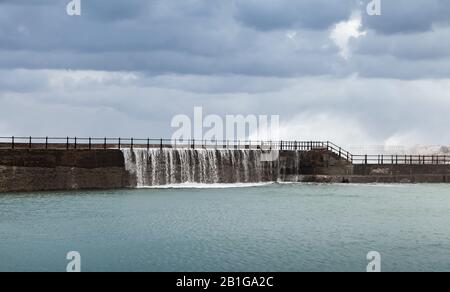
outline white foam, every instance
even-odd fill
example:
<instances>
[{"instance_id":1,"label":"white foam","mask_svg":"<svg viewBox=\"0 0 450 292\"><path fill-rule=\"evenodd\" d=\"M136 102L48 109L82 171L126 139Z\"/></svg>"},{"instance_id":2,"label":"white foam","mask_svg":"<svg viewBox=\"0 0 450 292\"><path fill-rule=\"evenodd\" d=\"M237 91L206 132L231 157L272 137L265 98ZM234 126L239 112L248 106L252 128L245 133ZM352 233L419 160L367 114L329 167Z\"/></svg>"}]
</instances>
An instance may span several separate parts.
<instances>
[{"instance_id":1,"label":"white foam","mask_svg":"<svg viewBox=\"0 0 450 292\"><path fill-rule=\"evenodd\" d=\"M238 183L222 184L218 183L214 184L190 183L174 184L154 186L142 186L138 189L217 189L238 188L242 188L261 187L271 185L275 183L269 182L267 183Z\"/></svg>"},{"instance_id":2,"label":"white foam","mask_svg":"<svg viewBox=\"0 0 450 292\"><path fill-rule=\"evenodd\" d=\"M395 187L404 187L412 184L408 183L357 183L334 183L312 182L286 182L278 181L277 184L284 185L310 185L315 186L313 185L326 186L331 186L352 187L388 187L392 188Z\"/></svg>"},{"instance_id":3,"label":"white foam","mask_svg":"<svg viewBox=\"0 0 450 292\"><path fill-rule=\"evenodd\" d=\"M411 183L334 183L333 185L350 187L354 186L363 187L380 187L395 188L399 188L411 185Z\"/></svg>"}]
</instances>

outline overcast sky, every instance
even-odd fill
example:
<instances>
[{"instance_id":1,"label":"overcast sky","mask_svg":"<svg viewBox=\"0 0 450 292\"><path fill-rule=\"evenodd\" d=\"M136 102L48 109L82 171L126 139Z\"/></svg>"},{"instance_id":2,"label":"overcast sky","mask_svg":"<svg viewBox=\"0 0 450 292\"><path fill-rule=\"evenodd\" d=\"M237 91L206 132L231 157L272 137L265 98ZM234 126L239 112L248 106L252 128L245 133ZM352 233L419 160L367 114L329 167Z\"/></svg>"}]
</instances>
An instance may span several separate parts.
<instances>
[{"instance_id":1,"label":"overcast sky","mask_svg":"<svg viewBox=\"0 0 450 292\"><path fill-rule=\"evenodd\" d=\"M366 11L367 0L82 0L82 15L70 17L66 13L67 0L0 0L0 136L21 135L170 137L174 130L170 126L172 116L179 114L192 115L194 106L202 106L206 114L280 114L283 138L302 140L331 140L344 145L379 144L450 144L450 37L450 0L382 0L382 16L369 16Z\"/></svg>"}]
</instances>

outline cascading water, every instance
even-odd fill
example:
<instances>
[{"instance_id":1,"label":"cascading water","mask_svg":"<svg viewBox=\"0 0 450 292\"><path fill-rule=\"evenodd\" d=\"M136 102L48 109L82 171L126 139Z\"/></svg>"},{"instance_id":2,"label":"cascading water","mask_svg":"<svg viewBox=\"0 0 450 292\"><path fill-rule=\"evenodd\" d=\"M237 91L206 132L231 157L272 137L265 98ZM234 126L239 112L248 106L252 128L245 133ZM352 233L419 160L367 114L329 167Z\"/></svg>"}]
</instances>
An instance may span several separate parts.
<instances>
[{"instance_id":1,"label":"cascading water","mask_svg":"<svg viewBox=\"0 0 450 292\"><path fill-rule=\"evenodd\" d=\"M272 180L279 175L275 172L278 168L274 167L278 162L261 162L261 150L233 150L181 149L123 149L126 170L130 173L135 180L137 187L153 186L173 184L188 183L217 184L215 183L254 183Z\"/></svg>"}]
</instances>

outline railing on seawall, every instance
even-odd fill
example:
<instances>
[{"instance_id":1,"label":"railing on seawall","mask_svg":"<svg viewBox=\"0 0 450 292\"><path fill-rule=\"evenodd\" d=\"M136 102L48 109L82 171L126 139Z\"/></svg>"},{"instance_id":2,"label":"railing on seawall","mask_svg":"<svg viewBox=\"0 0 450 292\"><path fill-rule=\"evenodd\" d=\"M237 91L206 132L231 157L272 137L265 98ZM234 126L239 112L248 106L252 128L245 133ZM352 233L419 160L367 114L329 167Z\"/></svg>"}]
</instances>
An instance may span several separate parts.
<instances>
[{"instance_id":1,"label":"railing on seawall","mask_svg":"<svg viewBox=\"0 0 450 292\"><path fill-rule=\"evenodd\" d=\"M156 148L165 149L220 149L237 150L254 149L288 151L303 151L322 150L331 152L338 157L354 164L362 164L395 165L399 164L420 165L446 165L450 164L450 155L354 155L348 151L330 141L267 141L245 140L197 140L191 139L187 140L139 138L117 138L105 137L101 138L85 137L13 137L0 137L0 149L43 149L56 150L64 149L71 150L75 149L80 150L101 150L130 148L143 149L152 149Z\"/></svg>"},{"instance_id":2,"label":"railing on seawall","mask_svg":"<svg viewBox=\"0 0 450 292\"><path fill-rule=\"evenodd\" d=\"M351 160L352 155L348 152L331 142L327 141L267 141L245 140L196 140L192 139L186 140L139 138L117 138L105 137L101 138L87 137L0 137L0 149L80 149L99 150L131 148L180 148L203 149L255 149L296 151L329 150L341 157Z\"/></svg>"},{"instance_id":3,"label":"railing on seawall","mask_svg":"<svg viewBox=\"0 0 450 292\"><path fill-rule=\"evenodd\" d=\"M353 164L378 165L450 165L450 156L446 155L353 155Z\"/></svg>"},{"instance_id":4,"label":"railing on seawall","mask_svg":"<svg viewBox=\"0 0 450 292\"><path fill-rule=\"evenodd\" d=\"M266 148L276 150L311 150L323 147L326 147L326 142L304 141L267 141L245 140L196 140L155 139L147 138L143 139L135 138L111 138L105 137L103 138L83 137L0 137L0 149L111 149L134 148L202 148L247 149Z\"/></svg>"}]
</instances>

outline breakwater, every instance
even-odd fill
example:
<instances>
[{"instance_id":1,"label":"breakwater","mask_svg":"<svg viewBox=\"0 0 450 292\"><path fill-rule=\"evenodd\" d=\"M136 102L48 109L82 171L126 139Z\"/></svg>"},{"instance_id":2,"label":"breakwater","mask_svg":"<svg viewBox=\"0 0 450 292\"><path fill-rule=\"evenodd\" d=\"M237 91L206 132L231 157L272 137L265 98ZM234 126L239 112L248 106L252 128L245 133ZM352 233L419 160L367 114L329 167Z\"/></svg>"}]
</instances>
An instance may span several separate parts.
<instances>
[{"instance_id":1,"label":"breakwater","mask_svg":"<svg viewBox=\"0 0 450 292\"><path fill-rule=\"evenodd\" d=\"M17 149L19 150L0 150L0 192L23 191L43 191L62 190L85 189L108 189L121 188L129 186L129 173L125 170L123 156L120 151L112 150L29 150Z\"/></svg>"},{"instance_id":2,"label":"breakwater","mask_svg":"<svg viewBox=\"0 0 450 292\"><path fill-rule=\"evenodd\" d=\"M241 149L167 148L134 148L130 147L119 149L74 149L0 149L0 192L69 190L129 188L187 183L215 184L273 182L374 183L442 183L450 182L450 163L428 164L423 159L419 160L421 164L414 164L413 158L391 159L396 164L355 164L339 151L331 151L325 148L313 148L306 150L280 150L275 160L266 162L262 157L265 152L260 149L249 149L245 147Z\"/></svg>"},{"instance_id":3,"label":"breakwater","mask_svg":"<svg viewBox=\"0 0 450 292\"><path fill-rule=\"evenodd\" d=\"M263 161L263 150L237 149L174 149L166 148L136 149L126 148L121 150L115 149L99 150L61 149L57 150L31 149L7 149L0 150L0 192L93 189L128 188L185 183L201 183L205 184L224 183L246 183L286 181L301 181L307 176L320 174L335 175L345 175L351 173L351 167L348 163L335 158L332 154L321 151L279 151L277 159L273 161Z\"/></svg>"}]
</instances>

